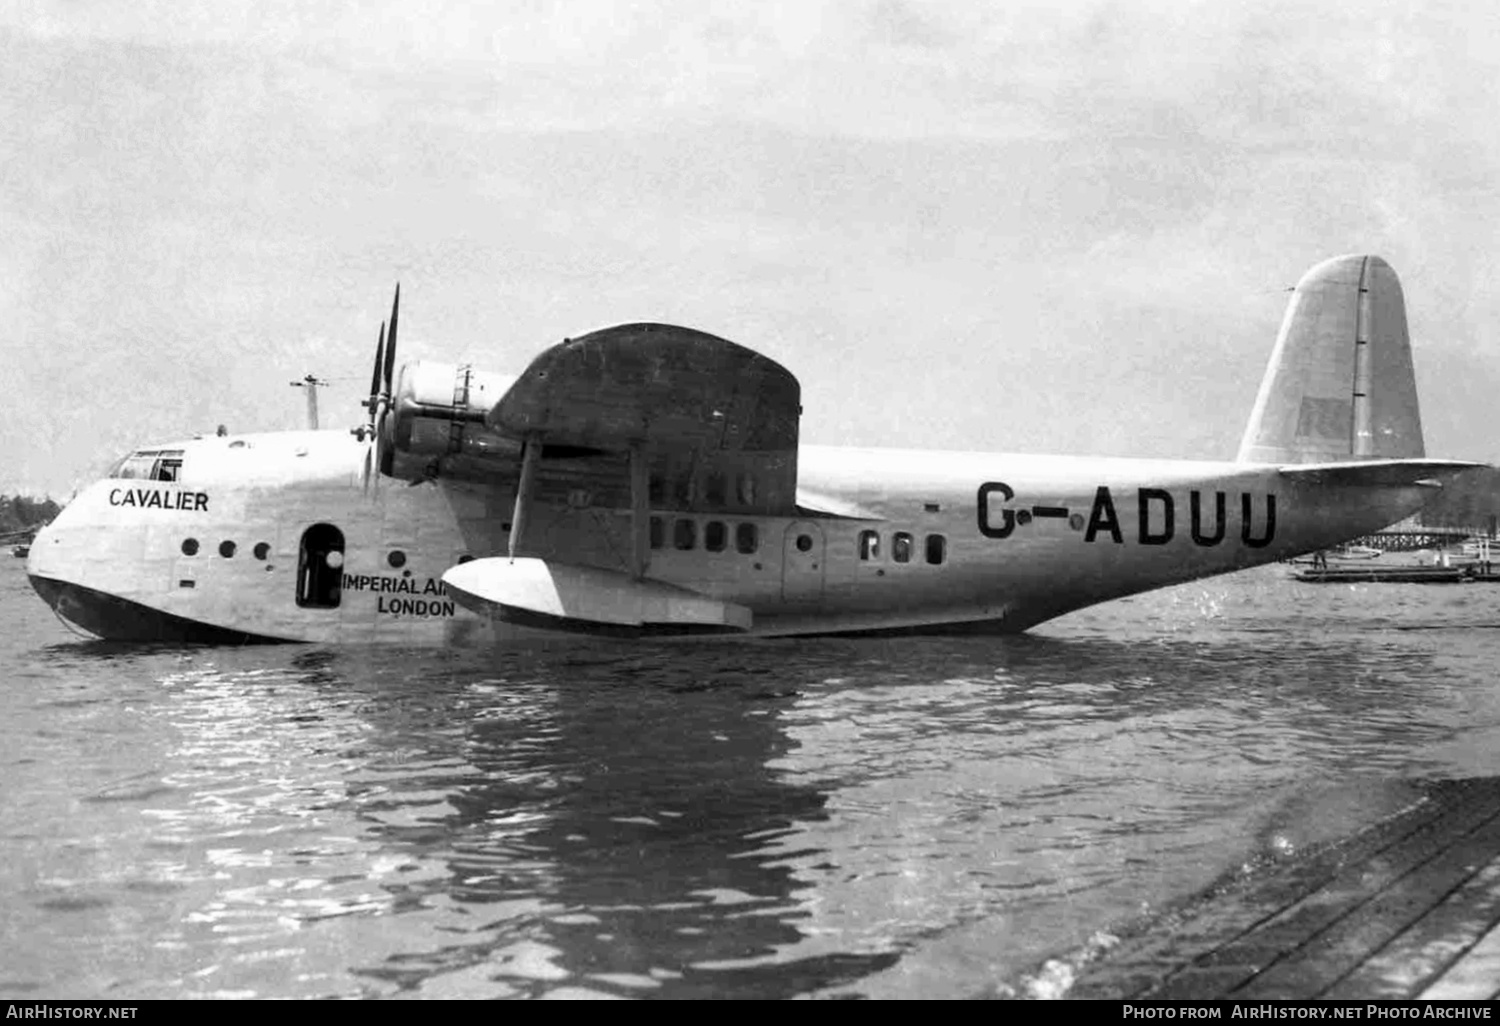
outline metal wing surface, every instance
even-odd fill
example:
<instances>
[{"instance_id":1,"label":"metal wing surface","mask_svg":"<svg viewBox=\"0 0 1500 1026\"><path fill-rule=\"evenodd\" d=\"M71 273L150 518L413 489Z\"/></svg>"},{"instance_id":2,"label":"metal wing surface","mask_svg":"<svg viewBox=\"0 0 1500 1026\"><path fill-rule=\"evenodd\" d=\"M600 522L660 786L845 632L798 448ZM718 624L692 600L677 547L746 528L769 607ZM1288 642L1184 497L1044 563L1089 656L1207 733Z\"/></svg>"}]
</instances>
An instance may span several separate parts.
<instances>
[{"instance_id":1,"label":"metal wing surface","mask_svg":"<svg viewBox=\"0 0 1500 1026\"><path fill-rule=\"evenodd\" d=\"M541 443L543 454L572 452L618 458L619 483L628 487L628 455L633 449L642 453L649 469L652 508L780 514L795 509L801 387L794 376L779 364L747 348L698 330L664 324L642 323L611 327L557 344L539 355L489 411L485 425L501 436Z\"/></svg>"}]
</instances>

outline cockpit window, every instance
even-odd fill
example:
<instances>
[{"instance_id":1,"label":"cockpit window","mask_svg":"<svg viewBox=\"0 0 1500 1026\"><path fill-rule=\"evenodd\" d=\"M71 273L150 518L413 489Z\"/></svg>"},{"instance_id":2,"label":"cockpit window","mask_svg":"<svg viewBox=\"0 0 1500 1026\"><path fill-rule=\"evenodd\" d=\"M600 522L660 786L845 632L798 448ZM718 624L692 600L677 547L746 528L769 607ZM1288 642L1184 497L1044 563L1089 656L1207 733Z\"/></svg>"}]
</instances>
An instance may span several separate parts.
<instances>
[{"instance_id":1,"label":"cockpit window","mask_svg":"<svg viewBox=\"0 0 1500 1026\"><path fill-rule=\"evenodd\" d=\"M124 479L144 479L174 482L180 479L184 450L140 450L125 456L112 470L109 477Z\"/></svg>"}]
</instances>

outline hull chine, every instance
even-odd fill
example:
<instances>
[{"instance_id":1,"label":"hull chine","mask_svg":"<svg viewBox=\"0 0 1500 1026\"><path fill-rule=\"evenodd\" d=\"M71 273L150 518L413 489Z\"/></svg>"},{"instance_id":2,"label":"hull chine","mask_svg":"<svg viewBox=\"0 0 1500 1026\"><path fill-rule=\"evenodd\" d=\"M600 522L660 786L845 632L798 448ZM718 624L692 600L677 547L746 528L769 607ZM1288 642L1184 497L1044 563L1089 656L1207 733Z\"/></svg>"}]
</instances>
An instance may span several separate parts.
<instances>
[{"instance_id":1,"label":"hull chine","mask_svg":"<svg viewBox=\"0 0 1500 1026\"><path fill-rule=\"evenodd\" d=\"M214 625L164 612L139 603L93 589L48 577L32 574L28 577L34 589L57 614L70 623L104 640L180 644L235 645L290 643L290 639L276 638Z\"/></svg>"}]
</instances>

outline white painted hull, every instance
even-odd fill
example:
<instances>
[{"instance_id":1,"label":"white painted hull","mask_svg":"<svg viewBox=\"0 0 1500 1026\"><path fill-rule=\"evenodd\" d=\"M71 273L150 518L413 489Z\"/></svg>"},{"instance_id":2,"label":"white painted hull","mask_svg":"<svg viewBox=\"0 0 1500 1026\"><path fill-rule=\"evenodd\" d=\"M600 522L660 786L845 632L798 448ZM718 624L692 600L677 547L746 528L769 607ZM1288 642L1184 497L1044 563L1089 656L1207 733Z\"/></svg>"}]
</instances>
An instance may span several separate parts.
<instances>
[{"instance_id":1,"label":"white painted hull","mask_svg":"<svg viewBox=\"0 0 1500 1026\"><path fill-rule=\"evenodd\" d=\"M753 551L653 549L647 577L750 609L754 618L746 637L942 628L1017 631L1076 608L1148 589L1292 557L1371 532L1409 514L1430 496L1431 488L1310 487L1284 478L1274 467L1237 464L803 448L800 473L810 491L863 510L873 519L745 517L694 513L700 539L707 521L753 522L760 545ZM365 446L331 432L255 437L261 465L294 469L260 477L242 467L186 484L105 479L81 493L35 542L27 565L39 591L59 612L102 637L126 640L288 641L337 644L496 645L592 629L589 624L560 622L545 630L471 612L446 594L440 578L461 559L504 554L513 489L451 482L362 484ZM629 510L539 505L528 528L526 554L618 571L629 570ZM334 606L312 609L297 603L299 547L310 525L335 524L344 538L341 584ZM909 532L919 545L909 562L892 562L888 551L895 531ZM860 560L858 535L880 531L886 554L879 560ZM928 564L919 544L928 534L944 538L943 562ZM667 520L690 515L658 511Z\"/></svg>"}]
</instances>

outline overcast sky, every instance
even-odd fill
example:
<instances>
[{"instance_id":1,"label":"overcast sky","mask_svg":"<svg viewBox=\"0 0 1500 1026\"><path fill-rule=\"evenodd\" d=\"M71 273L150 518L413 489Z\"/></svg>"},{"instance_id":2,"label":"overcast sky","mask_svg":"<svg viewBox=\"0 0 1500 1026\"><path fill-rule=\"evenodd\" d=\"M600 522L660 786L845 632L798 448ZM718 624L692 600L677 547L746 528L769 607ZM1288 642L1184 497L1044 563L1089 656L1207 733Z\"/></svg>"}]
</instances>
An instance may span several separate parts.
<instances>
[{"instance_id":1,"label":"overcast sky","mask_svg":"<svg viewBox=\"0 0 1500 1026\"><path fill-rule=\"evenodd\" d=\"M228 426L234 432L302 427L303 395L287 383L310 372L333 382L322 394L323 426L357 424L379 324L401 280L403 354L515 373L549 343L613 323L645 319L689 324L765 352L802 380L804 443L1232 459L1292 285L1311 264L1344 252L1379 252L1398 270L1406 290L1429 455L1500 460L1500 256L1500 9L1489 3L1065 2L854 0L502 3L483 13L470 3L153 0L54 3L14 0L0 5L0 486L68 496L130 447Z\"/></svg>"}]
</instances>

